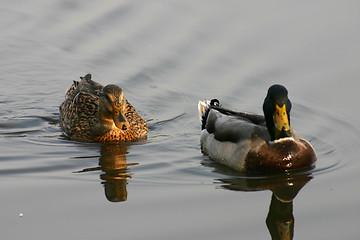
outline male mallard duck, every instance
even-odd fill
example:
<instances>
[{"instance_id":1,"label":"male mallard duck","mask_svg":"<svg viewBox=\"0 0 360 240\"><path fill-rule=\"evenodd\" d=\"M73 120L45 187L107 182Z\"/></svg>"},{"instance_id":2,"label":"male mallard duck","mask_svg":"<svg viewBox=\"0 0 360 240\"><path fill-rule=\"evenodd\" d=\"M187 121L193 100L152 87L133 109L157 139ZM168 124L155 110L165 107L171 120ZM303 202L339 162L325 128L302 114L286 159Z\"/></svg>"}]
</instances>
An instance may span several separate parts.
<instances>
[{"instance_id":1,"label":"male mallard duck","mask_svg":"<svg viewBox=\"0 0 360 240\"><path fill-rule=\"evenodd\" d=\"M104 87L91 79L91 75L88 73L85 77L81 77L81 81L74 81L66 93L65 100L60 106L60 124L62 129L71 139L88 141L109 142L122 142L134 140L144 135L148 132L147 124L138 114L130 103L126 99L121 88L115 85L108 85Z\"/></svg>"},{"instance_id":2,"label":"male mallard duck","mask_svg":"<svg viewBox=\"0 0 360 240\"><path fill-rule=\"evenodd\" d=\"M201 145L202 151L214 160L237 170L261 172L277 172L308 167L313 165L316 160L315 152L309 142L299 137L294 130L290 129L290 117L291 103L288 97L287 89L281 85L273 85L269 89L263 105L264 116L251 114L242 112L236 112L220 107L218 99L200 101L198 106L202 124Z\"/></svg>"}]
</instances>

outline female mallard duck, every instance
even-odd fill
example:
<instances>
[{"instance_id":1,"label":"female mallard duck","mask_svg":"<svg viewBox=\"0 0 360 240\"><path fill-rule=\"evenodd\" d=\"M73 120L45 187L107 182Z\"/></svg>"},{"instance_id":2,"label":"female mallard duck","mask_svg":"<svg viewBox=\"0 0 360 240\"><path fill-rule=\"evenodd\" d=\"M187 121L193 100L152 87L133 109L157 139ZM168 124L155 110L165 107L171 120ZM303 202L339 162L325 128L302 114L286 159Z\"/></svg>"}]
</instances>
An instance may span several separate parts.
<instances>
[{"instance_id":1,"label":"female mallard duck","mask_svg":"<svg viewBox=\"0 0 360 240\"><path fill-rule=\"evenodd\" d=\"M137 139L146 134L148 130L146 123L138 114L130 103L126 99L121 88L115 85L108 85L104 87L91 79L91 75L87 74L85 77L81 77L81 81L75 81L68 90L65 96L65 100L60 106L60 124L62 129L71 139L87 141L110 142L124 142Z\"/></svg>"},{"instance_id":2,"label":"female mallard duck","mask_svg":"<svg viewBox=\"0 0 360 240\"><path fill-rule=\"evenodd\" d=\"M288 97L287 89L281 85L273 85L269 89L263 105L264 116L251 114L242 112L236 112L220 107L218 99L200 101L198 105L202 123L201 145L202 151L214 160L237 170L261 172L277 172L308 167L313 165L316 160L315 152L309 142L299 137L290 127L290 117L291 103Z\"/></svg>"}]
</instances>

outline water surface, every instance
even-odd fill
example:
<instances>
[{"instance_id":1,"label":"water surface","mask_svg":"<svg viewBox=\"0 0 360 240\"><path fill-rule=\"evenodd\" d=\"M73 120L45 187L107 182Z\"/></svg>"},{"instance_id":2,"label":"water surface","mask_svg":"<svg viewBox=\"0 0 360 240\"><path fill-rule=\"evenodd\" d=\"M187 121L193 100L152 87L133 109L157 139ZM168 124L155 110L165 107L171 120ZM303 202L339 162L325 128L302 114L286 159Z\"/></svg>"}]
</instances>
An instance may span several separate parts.
<instances>
[{"instance_id":1,"label":"water surface","mask_svg":"<svg viewBox=\"0 0 360 240\"><path fill-rule=\"evenodd\" d=\"M319 1L315 2L263 1L259 2L245 1L80 1L4 1L0 8L1 15L0 106L0 212L1 234L4 239L100 239L264 239L277 238L277 228L297 239L356 239L360 233L359 155L359 91L360 28L359 3L355 1ZM287 86L292 104L292 126L314 146L318 159L315 169L288 175L264 176L245 175L214 163L200 152L200 126L197 110L197 100L216 97L228 108L259 113L268 87L276 82ZM64 94L73 81L90 72L94 79L102 84L117 84L122 87L127 98L147 121L150 131L145 142L119 145L73 142L64 137L58 123L58 107L64 99Z\"/></svg>"}]
</instances>

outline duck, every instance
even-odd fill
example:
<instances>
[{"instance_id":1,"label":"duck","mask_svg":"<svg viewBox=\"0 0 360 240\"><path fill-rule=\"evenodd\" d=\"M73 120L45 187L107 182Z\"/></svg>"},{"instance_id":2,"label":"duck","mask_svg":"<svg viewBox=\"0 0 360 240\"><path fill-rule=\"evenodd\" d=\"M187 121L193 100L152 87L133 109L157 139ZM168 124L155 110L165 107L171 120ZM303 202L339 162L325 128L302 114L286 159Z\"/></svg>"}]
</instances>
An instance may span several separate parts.
<instances>
[{"instance_id":1,"label":"duck","mask_svg":"<svg viewBox=\"0 0 360 240\"><path fill-rule=\"evenodd\" d=\"M59 107L60 113L60 124L61 128L67 137L73 140L95 142L112 143L127 142L136 140L142 138L147 135L148 129L146 122L145 122L130 103L124 96L122 89L118 85L111 84L104 86L92 80L91 74L88 74L83 77L80 77L81 81L74 81L65 94L65 99Z\"/></svg>"},{"instance_id":2,"label":"duck","mask_svg":"<svg viewBox=\"0 0 360 240\"><path fill-rule=\"evenodd\" d=\"M222 107L218 99L199 101L198 106L202 130L200 139L201 149L204 155L208 155L214 161L239 171L263 173L274 173L287 172L299 169L308 169L314 166L316 159L316 155L314 149L308 141L300 137L290 126L290 112L292 105L288 97L288 92L286 88L279 84L275 84L269 87L268 91L263 103L263 111L264 115L259 115L246 112L239 112L230 110Z\"/></svg>"}]
</instances>

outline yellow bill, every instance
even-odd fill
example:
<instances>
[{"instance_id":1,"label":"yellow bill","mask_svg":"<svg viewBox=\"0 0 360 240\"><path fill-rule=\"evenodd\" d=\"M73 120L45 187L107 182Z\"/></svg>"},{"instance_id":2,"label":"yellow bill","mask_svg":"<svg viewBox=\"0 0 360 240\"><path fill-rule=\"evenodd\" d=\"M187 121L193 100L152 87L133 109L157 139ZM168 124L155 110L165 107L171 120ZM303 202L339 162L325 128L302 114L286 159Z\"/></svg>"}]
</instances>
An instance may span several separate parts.
<instances>
[{"instance_id":1,"label":"yellow bill","mask_svg":"<svg viewBox=\"0 0 360 240\"><path fill-rule=\"evenodd\" d=\"M284 103L282 107L279 107L276 103L275 108L276 108L274 113L273 115L273 119L275 127L278 131L289 131L290 129L289 122L286 110L286 106Z\"/></svg>"}]
</instances>

